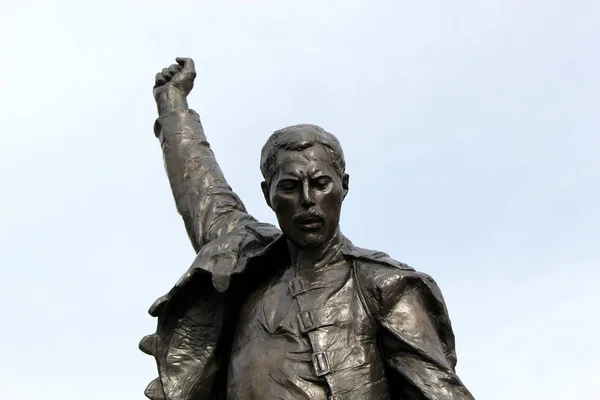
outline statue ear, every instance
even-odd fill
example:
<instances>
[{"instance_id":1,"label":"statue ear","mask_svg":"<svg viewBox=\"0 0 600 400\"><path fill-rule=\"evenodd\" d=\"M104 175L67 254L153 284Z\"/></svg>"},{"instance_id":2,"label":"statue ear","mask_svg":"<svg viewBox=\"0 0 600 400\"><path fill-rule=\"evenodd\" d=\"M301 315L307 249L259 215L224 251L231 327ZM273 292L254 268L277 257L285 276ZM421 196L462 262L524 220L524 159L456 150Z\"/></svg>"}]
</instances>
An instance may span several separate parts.
<instances>
[{"instance_id":1,"label":"statue ear","mask_svg":"<svg viewBox=\"0 0 600 400\"><path fill-rule=\"evenodd\" d=\"M348 193L349 189L349 176L348 174L344 174L342 178L343 195L344 199Z\"/></svg>"},{"instance_id":2,"label":"statue ear","mask_svg":"<svg viewBox=\"0 0 600 400\"><path fill-rule=\"evenodd\" d=\"M267 182L266 181L262 181L264 182L261 182L261 188L266 202L269 207L272 208L270 198L269 186Z\"/></svg>"}]
</instances>

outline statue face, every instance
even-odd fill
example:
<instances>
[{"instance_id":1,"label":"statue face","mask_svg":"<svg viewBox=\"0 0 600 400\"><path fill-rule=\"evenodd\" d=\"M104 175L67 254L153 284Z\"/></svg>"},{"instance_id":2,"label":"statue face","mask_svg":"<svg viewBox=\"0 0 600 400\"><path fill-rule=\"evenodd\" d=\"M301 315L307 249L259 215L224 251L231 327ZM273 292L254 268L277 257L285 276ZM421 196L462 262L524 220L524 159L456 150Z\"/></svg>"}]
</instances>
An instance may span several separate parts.
<instances>
[{"instance_id":1,"label":"statue face","mask_svg":"<svg viewBox=\"0 0 600 400\"><path fill-rule=\"evenodd\" d=\"M281 229L287 238L298 247L304 249L313 249L325 244L333 237L336 232L339 222L342 203L348 189L348 175L341 176L331 164L329 155L323 146L317 145L301 151L293 151L280 150L277 156L277 170L268 188L263 182L263 190L268 203L276 214Z\"/></svg>"}]
</instances>

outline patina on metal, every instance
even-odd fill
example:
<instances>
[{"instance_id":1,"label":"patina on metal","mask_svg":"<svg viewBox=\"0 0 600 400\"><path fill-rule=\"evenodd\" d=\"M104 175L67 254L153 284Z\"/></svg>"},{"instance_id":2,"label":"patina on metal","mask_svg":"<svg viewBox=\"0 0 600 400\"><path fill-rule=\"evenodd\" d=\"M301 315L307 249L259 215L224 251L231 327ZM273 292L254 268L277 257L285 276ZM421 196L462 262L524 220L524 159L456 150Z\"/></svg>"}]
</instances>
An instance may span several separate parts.
<instances>
[{"instance_id":1,"label":"patina on metal","mask_svg":"<svg viewBox=\"0 0 600 400\"><path fill-rule=\"evenodd\" d=\"M186 57L157 74L154 93L159 115L154 130L164 153L165 166L176 203L197 256L171 291L153 303L149 314L158 318L157 332L142 339L140 349L156 358L159 375L146 389L146 396L154 400L333 400L432 399L464 400L473 398L455 372L456 360L453 330L440 289L431 277L393 259L384 253L355 247L338 229L342 204L350 186L342 149L336 137L316 125L296 125L276 131L267 141L261 154L262 188L266 202L276 214L280 228L256 221L227 183L208 144L198 114L188 108L187 97L193 87L196 74L193 61Z\"/></svg>"}]
</instances>

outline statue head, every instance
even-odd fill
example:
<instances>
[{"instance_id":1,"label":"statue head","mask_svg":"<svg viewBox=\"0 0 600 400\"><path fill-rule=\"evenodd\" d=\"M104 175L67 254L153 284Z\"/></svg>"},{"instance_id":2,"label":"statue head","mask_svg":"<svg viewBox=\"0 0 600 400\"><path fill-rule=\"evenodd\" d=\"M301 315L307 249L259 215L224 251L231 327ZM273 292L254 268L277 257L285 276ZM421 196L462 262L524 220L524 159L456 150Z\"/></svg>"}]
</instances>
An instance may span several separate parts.
<instances>
[{"instance_id":1,"label":"statue head","mask_svg":"<svg viewBox=\"0 0 600 400\"><path fill-rule=\"evenodd\" d=\"M314 249L326 244L335 234L338 228L342 203L348 192L349 177L345 172L345 163L342 149L336 137L316 125L295 125L274 132L263 147L261 155L261 169L264 179L261 186L268 205L275 212L280 227L287 239L302 249Z\"/></svg>"}]
</instances>

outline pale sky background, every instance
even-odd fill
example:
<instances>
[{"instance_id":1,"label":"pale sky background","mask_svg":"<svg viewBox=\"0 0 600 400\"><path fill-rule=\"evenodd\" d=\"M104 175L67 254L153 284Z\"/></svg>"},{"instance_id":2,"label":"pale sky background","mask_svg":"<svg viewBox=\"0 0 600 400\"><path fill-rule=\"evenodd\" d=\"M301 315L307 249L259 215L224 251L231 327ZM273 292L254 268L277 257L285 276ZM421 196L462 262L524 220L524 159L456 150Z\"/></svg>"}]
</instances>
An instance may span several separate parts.
<instances>
[{"instance_id":1,"label":"pale sky background","mask_svg":"<svg viewBox=\"0 0 600 400\"><path fill-rule=\"evenodd\" d=\"M4 400L141 400L147 383L157 375L153 359L137 350L139 338L154 331L156 321L145 312L154 300L170 289L195 256L173 202L152 126L156 115L151 90L155 73L181 55L195 58L199 76L189 104L201 114L206 132L229 182L257 219L276 222L260 195L259 151L269 134L280 127L303 122L319 124L338 136L345 150L351 186L342 217L342 231L358 246L377 249L432 275L443 289L457 338L458 373L478 400L600 399L599 291L600 267L600 2L593 0L312 1L214 0L3 1L0 16L0 175L2 191L0 214L0 361L0 398Z\"/></svg>"}]
</instances>

